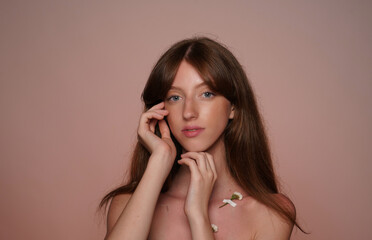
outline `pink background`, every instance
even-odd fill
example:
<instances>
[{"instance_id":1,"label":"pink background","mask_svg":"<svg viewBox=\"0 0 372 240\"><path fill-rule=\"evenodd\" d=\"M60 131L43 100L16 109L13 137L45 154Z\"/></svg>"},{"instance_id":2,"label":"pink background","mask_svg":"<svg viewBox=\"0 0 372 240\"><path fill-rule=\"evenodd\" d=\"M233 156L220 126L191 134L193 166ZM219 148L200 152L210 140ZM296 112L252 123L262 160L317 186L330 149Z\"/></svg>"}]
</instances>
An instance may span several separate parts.
<instances>
[{"instance_id":1,"label":"pink background","mask_svg":"<svg viewBox=\"0 0 372 240\"><path fill-rule=\"evenodd\" d=\"M348 239L371 239L372 193L371 189L372 121L372 1L366 1L196 1L177 1L165 0L146 3L131 1L51 1L1 0L0 5L0 216L0 239L64 239L102 239L104 235L104 219L96 208L102 196L122 181L136 134L137 123L141 108L140 94L153 65L162 52L177 40L196 35L205 35L225 43L238 58L246 70L256 91L271 141L275 162L284 190L296 204L299 220L312 235L307 236L295 231L293 239L339 240Z\"/></svg>"}]
</instances>

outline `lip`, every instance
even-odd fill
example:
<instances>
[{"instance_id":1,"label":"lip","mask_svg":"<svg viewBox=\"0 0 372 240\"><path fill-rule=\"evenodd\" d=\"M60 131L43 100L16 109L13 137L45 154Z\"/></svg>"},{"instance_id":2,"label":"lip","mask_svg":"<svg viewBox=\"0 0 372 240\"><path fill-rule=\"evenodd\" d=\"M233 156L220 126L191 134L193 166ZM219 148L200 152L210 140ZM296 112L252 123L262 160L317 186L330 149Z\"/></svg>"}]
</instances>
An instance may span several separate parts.
<instances>
[{"instance_id":1,"label":"lip","mask_svg":"<svg viewBox=\"0 0 372 240\"><path fill-rule=\"evenodd\" d=\"M190 138L195 137L202 133L204 130L205 129L198 126L187 126L182 129L182 133L187 137Z\"/></svg>"}]
</instances>

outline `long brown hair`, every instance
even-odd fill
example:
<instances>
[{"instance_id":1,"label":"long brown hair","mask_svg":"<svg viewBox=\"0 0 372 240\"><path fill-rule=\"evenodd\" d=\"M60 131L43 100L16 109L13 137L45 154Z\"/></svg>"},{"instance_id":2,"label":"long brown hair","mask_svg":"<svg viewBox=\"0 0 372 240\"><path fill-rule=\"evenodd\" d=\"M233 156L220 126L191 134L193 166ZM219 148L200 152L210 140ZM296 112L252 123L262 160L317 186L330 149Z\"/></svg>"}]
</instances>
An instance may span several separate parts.
<instances>
[{"instance_id":1,"label":"long brown hair","mask_svg":"<svg viewBox=\"0 0 372 240\"><path fill-rule=\"evenodd\" d=\"M294 224L302 231L296 220L295 212L286 204L278 199L277 193L279 193L276 177L274 171L268 142L263 124L252 88L242 67L234 56L227 48L213 40L204 37L183 40L175 44L163 54L154 67L145 86L142 96L145 111L165 99L167 93L171 87L180 63L185 60L195 68L209 87L229 100L234 107L234 119L230 120L224 132L224 138L226 149L226 158L230 173L240 186L252 197L274 210L286 220ZM118 194L134 192L145 171L150 154L138 141L132 157L130 176L128 183L108 193L101 201L100 207L106 206L111 199ZM174 164L172 169L163 186L162 192L166 192L178 170L178 164ZM177 160L183 149L174 137L173 140L177 148ZM159 131L155 133L160 135Z\"/></svg>"}]
</instances>

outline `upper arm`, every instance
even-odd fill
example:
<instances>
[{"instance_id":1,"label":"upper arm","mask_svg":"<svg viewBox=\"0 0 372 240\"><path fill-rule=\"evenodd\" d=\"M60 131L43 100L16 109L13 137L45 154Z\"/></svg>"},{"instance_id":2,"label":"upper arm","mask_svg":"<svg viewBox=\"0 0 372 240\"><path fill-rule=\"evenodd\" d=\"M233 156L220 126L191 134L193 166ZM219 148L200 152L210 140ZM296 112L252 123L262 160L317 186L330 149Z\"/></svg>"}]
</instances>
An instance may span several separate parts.
<instances>
[{"instance_id":1,"label":"upper arm","mask_svg":"<svg viewBox=\"0 0 372 240\"><path fill-rule=\"evenodd\" d=\"M107 218L107 233L111 232L117 221L128 202L131 196L131 194L122 194L115 196L112 200L108 211Z\"/></svg>"}]
</instances>

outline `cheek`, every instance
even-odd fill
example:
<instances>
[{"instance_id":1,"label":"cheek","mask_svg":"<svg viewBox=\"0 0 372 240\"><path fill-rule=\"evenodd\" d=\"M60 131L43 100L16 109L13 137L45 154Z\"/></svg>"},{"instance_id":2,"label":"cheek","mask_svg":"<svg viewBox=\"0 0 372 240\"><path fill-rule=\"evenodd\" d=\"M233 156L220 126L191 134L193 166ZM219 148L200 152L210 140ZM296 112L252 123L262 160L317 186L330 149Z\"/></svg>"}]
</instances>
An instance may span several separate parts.
<instances>
[{"instance_id":1,"label":"cheek","mask_svg":"<svg viewBox=\"0 0 372 240\"><path fill-rule=\"evenodd\" d=\"M230 110L231 108L229 104L225 103L221 103L220 105L215 105L211 110L210 108L209 114L210 116L214 116L215 118L221 120L219 121L224 121L229 119L230 113L231 112Z\"/></svg>"},{"instance_id":2,"label":"cheek","mask_svg":"<svg viewBox=\"0 0 372 240\"><path fill-rule=\"evenodd\" d=\"M223 105L221 107L221 104L218 108L214 108L212 112L210 112L209 117L210 115L209 119L210 123L214 126L217 131L218 128L218 132L223 132L226 127L229 120L230 113L230 109L229 106Z\"/></svg>"},{"instance_id":3,"label":"cheek","mask_svg":"<svg viewBox=\"0 0 372 240\"><path fill-rule=\"evenodd\" d=\"M213 121L212 123L214 126L215 130L219 132L221 134L225 129L227 125L229 119L228 116L225 111L222 111L211 120Z\"/></svg>"},{"instance_id":4,"label":"cheek","mask_svg":"<svg viewBox=\"0 0 372 240\"><path fill-rule=\"evenodd\" d=\"M177 127L176 121L177 113L172 109L168 108L169 113L166 117L168 124L171 130L175 130L176 125Z\"/></svg>"}]
</instances>

